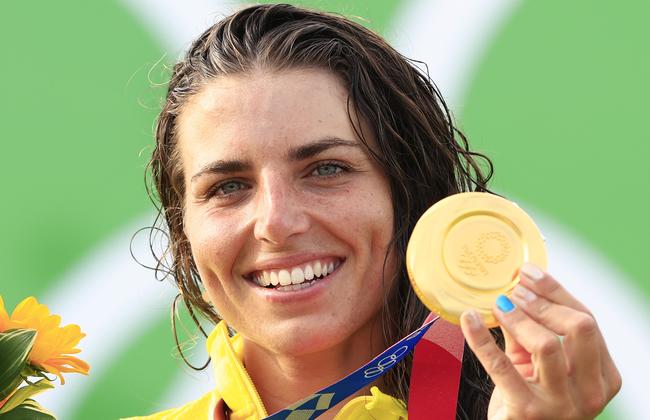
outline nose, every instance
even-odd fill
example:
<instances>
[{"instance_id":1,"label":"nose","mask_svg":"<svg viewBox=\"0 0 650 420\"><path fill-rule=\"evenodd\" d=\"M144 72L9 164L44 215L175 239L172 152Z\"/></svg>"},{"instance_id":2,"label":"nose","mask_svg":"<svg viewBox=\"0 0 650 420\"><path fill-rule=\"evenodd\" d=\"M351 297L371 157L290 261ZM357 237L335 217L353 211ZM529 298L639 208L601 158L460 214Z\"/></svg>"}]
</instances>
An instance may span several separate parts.
<instances>
[{"instance_id":1,"label":"nose","mask_svg":"<svg viewBox=\"0 0 650 420\"><path fill-rule=\"evenodd\" d=\"M254 229L254 235L257 240L279 246L285 245L293 236L306 232L309 228L309 216L306 211L308 203L301 199L300 192L280 174L265 174L259 182L256 200L256 211Z\"/></svg>"}]
</instances>

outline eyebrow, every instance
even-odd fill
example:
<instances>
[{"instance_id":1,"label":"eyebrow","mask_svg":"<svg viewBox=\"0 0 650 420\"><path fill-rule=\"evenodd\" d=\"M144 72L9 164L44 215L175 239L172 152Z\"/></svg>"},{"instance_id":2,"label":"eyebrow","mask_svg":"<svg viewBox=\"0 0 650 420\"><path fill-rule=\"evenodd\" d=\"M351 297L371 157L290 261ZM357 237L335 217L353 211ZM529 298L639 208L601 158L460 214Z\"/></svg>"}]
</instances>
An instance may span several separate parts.
<instances>
[{"instance_id":1,"label":"eyebrow","mask_svg":"<svg viewBox=\"0 0 650 420\"><path fill-rule=\"evenodd\" d=\"M237 160L218 160L208 164L203 167L196 173L191 177L191 182L193 182L200 177L206 174L229 174L249 170L252 166L249 162L245 161Z\"/></svg>"},{"instance_id":2,"label":"eyebrow","mask_svg":"<svg viewBox=\"0 0 650 420\"><path fill-rule=\"evenodd\" d=\"M297 161L304 160L315 156L329 149L342 146L346 147L361 148L358 142L343 139L336 137L327 137L311 143L290 149L287 154L290 161Z\"/></svg>"},{"instance_id":3,"label":"eyebrow","mask_svg":"<svg viewBox=\"0 0 650 420\"><path fill-rule=\"evenodd\" d=\"M311 158L327 150L337 147L346 147L361 148L361 146L356 142L335 137L327 137L307 144L292 148L288 151L287 156L290 161L299 161ZM241 160L217 160L206 165L191 177L191 182L206 174L228 174L250 170L253 166L249 161Z\"/></svg>"}]
</instances>

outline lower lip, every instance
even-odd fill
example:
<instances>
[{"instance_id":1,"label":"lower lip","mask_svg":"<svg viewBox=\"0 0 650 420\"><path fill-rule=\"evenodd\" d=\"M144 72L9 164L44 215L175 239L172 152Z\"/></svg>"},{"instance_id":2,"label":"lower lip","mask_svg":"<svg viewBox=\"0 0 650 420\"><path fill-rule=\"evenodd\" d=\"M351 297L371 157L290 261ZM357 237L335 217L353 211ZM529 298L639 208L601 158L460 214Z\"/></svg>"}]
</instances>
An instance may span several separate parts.
<instances>
[{"instance_id":1,"label":"lower lip","mask_svg":"<svg viewBox=\"0 0 650 420\"><path fill-rule=\"evenodd\" d=\"M335 270L324 278L316 281L308 287L294 291L281 291L274 288L268 288L259 286L249 281L248 283L254 288L255 293L259 293L263 299L273 303L288 303L298 301L314 299L325 291L329 285L329 284L338 274L344 263L343 261Z\"/></svg>"}]
</instances>

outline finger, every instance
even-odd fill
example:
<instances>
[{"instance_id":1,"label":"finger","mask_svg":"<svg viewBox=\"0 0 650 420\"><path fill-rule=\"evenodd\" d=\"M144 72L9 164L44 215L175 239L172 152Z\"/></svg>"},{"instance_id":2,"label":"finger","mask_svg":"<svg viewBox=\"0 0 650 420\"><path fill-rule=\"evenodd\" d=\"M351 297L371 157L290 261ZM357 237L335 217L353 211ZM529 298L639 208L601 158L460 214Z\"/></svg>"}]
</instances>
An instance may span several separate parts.
<instances>
[{"instance_id":1,"label":"finger","mask_svg":"<svg viewBox=\"0 0 650 420\"><path fill-rule=\"evenodd\" d=\"M605 374L605 380L607 387L606 396L607 394L607 403L621 390L622 386L622 378L620 373L611 359L610 358L610 363L606 365Z\"/></svg>"},{"instance_id":2,"label":"finger","mask_svg":"<svg viewBox=\"0 0 650 420\"><path fill-rule=\"evenodd\" d=\"M622 385L622 381L620 373L615 364L608 350L604 337L602 338L601 353L601 367L603 372L603 376L607 385L609 400L620 391Z\"/></svg>"},{"instance_id":3,"label":"finger","mask_svg":"<svg viewBox=\"0 0 650 420\"><path fill-rule=\"evenodd\" d=\"M591 314L587 307L570 294L562 285L549 274L545 272L537 266L531 263L524 263L520 269L520 282L540 296L546 297L549 301L562 305L587 313Z\"/></svg>"},{"instance_id":4,"label":"finger","mask_svg":"<svg viewBox=\"0 0 650 420\"><path fill-rule=\"evenodd\" d=\"M551 276L533 264L529 263L524 263L520 270L520 275L521 284L540 296L546 297L549 301L566 306L593 316L590 310L562 287L560 283ZM601 369L607 383L611 384L615 394L620 388L621 382L620 374L612 359L605 342L604 337L600 333Z\"/></svg>"},{"instance_id":5,"label":"finger","mask_svg":"<svg viewBox=\"0 0 650 420\"><path fill-rule=\"evenodd\" d=\"M502 295L498 299L493 311L502 328L508 331L516 341L522 345L531 355L535 369L535 373L540 383L552 392L565 395L568 390L567 369L565 357L559 337L554 333L527 315L522 309L517 307L506 297Z\"/></svg>"},{"instance_id":6,"label":"finger","mask_svg":"<svg viewBox=\"0 0 650 420\"><path fill-rule=\"evenodd\" d=\"M513 289L512 300L533 319L548 328L556 334L565 336L563 344L567 362L569 378L581 397L580 401L593 400L592 395L603 395L602 344L604 340L595 321L591 315L562 305L558 305L538 296L533 292L520 284Z\"/></svg>"},{"instance_id":7,"label":"finger","mask_svg":"<svg viewBox=\"0 0 650 420\"><path fill-rule=\"evenodd\" d=\"M505 341L505 353L518 371L524 378L531 378L534 376L533 365L530 353L520 344L505 330L501 328Z\"/></svg>"},{"instance_id":8,"label":"finger","mask_svg":"<svg viewBox=\"0 0 650 420\"><path fill-rule=\"evenodd\" d=\"M529 263L525 263L520 270L520 277L521 283L537 294L546 298L550 301L566 306L593 316L587 307L579 301L561 286L559 282L538 267ZM620 390L622 383L620 374L611 357L604 339L601 334L600 340L601 364L601 368L606 385L607 384L609 400Z\"/></svg>"},{"instance_id":9,"label":"finger","mask_svg":"<svg viewBox=\"0 0 650 420\"><path fill-rule=\"evenodd\" d=\"M546 327L558 335L565 336L578 336L591 339L590 345L600 345L602 335L594 318L590 313L551 301L539 295L529 288L520 283L514 288L511 296L512 300L532 318Z\"/></svg>"},{"instance_id":10,"label":"finger","mask_svg":"<svg viewBox=\"0 0 650 420\"><path fill-rule=\"evenodd\" d=\"M461 327L469 346L483 366L496 386L502 390L502 391L512 403L522 406L531 400L532 394L528 384L515 368L510 360L500 348L496 344L492 336L489 331L482 322L479 315L475 311L472 310L464 312L461 316Z\"/></svg>"}]
</instances>

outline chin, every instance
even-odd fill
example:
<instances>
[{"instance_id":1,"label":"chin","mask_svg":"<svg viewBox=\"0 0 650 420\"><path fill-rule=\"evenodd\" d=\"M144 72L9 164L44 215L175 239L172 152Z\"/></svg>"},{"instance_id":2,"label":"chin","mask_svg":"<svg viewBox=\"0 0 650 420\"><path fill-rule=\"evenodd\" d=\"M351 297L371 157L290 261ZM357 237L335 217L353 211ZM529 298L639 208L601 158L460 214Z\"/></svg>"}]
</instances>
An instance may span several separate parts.
<instances>
[{"instance_id":1,"label":"chin","mask_svg":"<svg viewBox=\"0 0 650 420\"><path fill-rule=\"evenodd\" d=\"M275 351L282 354L303 355L320 352L336 346L346 339L349 335L344 328L334 327L332 324L326 325L309 322L295 322L291 320L281 327L270 331L271 335L267 340Z\"/></svg>"},{"instance_id":2,"label":"chin","mask_svg":"<svg viewBox=\"0 0 650 420\"><path fill-rule=\"evenodd\" d=\"M264 347L278 353L299 356L322 352L336 347L353 337L367 343L370 339L358 330L363 326L357 324L358 318L353 322L343 322L343 320L332 320L322 321L322 316L320 321L291 319L277 324L274 328L263 331L264 339L256 342Z\"/></svg>"}]
</instances>

